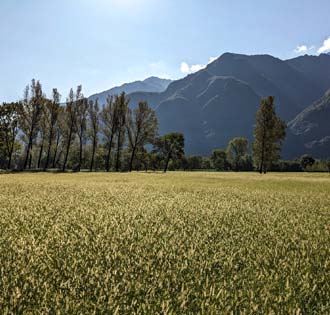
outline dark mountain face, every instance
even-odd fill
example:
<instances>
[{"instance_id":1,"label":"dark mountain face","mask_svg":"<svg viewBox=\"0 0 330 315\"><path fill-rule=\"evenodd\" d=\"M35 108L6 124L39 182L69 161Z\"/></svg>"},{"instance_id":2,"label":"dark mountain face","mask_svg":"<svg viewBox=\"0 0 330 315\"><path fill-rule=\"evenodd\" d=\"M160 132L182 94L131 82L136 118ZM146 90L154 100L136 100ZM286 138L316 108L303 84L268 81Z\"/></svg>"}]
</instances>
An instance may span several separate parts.
<instances>
[{"instance_id":1,"label":"dark mountain face","mask_svg":"<svg viewBox=\"0 0 330 315\"><path fill-rule=\"evenodd\" d=\"M286 120L291 119L299 112L322 94L322 90L318 87L310 80L281 60L268 55L249 56L232 54L225 54L208 67L210 72L219 75L232 76L245 82L261 97L265 97L269 95L275 96L277 110L280 116Z\"/></svg>"},{"instance_id":2,"label":"dark mountain face","mask_svg":"<svg viewBox=\"0 0 330 315\"><path fill-rule=\"evenodd\" d=\"M105 104L108 96L111 95L118 95L124 92L127 94L138 92L142 92L159 93L165 91L170 83L172 82L171 80L156 78L158 77L150 77L143 81L136 81L131 83L127 83L121 86L112 88L112 89L93 95L88 98L91 100L95 100L97 97L101 105Z\"/></svg>"},{"instance_id":3,"label":"dark mountain face","mask_svg":"<svg viewBox=\"0 0 330 315\"><path fill-rule=\"evenodd\" d=\"M330 56L326 55L314 56L304 56L289 60L283 61L268 55L249 56L236 54L226 53L202 70L170 84L165 91L158 93L135 92L129 95L132 108L140 101L147 101L156 111L159 121L161 134L174 131L184 132L186 140L186 154L198 154L207 155L216 148L224 148L233 137L240 136L247 137L252 141L253 128L256 112L259 106L261 98L270 95L275 96L277 113L287 122L291 121L308 106L321 97L330 85ZM284 156L293 157L300 149L304 150L305 146L301 141L303 137L293 134L290 129L285 148ZM311 153L316 148L316 144L311 147ZM325 112L326 117L330 120L329 113ZM326 150L330 151L329 145Z\"/></svg>"},{"instance_id":4,"label":"dark mountain face","mask_svg":"<svg viewBox=\"0 0 330 315\"><path fill-rule=\"evenodd\" d=\"M330 89L324 96L308 107L298 115L288 124L289 130L289 136L286 143L286 151L289 152L291 148L291 155L299 156L305 153L309 153L320 157L329 158L330 156Z\"/></svg>"},{"instance_id":5,"label":"dark mountain face","mask_svg":"<svg viewBox=\"0 0 330 315\"><path fill-rule=\"evenodd\" d=\"M308 55L302 56L286 61L289 65L311 80L321 88L323 95L330 86L330 54L322 54L319 56L312 56Z\"/></svg>"}]
</instances>

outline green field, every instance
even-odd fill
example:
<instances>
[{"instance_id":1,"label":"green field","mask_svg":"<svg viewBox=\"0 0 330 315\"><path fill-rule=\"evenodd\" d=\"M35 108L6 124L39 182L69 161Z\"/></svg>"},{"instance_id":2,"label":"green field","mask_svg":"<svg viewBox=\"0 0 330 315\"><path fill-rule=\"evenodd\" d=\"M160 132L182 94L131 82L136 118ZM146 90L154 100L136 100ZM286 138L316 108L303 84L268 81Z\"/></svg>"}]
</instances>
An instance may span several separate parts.
<instances>
[{"instance_id":1,"label":"green field","mask_svg":"<svg viewBox=\"0 0 330 315\"><path fill-rule=\"evenodd\" d=\"M330 314L330 176L326 174L269 174L265 176L249 173L190 173L177 172L165 174L156 173L126 174L22 174L0 175L0 314L149 314Z\"/></svg>"}]
</instances>

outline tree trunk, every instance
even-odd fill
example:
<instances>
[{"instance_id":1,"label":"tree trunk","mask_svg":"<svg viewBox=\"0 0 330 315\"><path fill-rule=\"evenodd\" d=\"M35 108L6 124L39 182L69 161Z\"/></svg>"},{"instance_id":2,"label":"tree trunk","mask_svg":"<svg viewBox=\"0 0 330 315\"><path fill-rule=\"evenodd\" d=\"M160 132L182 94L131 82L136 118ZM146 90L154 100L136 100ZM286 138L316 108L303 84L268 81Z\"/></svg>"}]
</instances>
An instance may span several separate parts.
<instances>
[{"instance_id":1,"label":"tree trunk","mask_svg":"<svg viewBox=\"0 0 330 315\"><path fill-rule=\"evenodd\" d=\"M82 158L83 142L82 144L82 137L83 136L79 137L79 160L78 171L80 171L81 170Z\"/></svg>"},{"instance_id":2,"label":"tree trunk","mask_svg":"<svg viewBox=\"0 0 330 315\"><path fill-rule=\"evenodd\" d=\"M46 162L44 167L44 171L46 171L48 167L49 164L50 152L52 144L53 132L53 128L51 128L48 142L48 146L47 153Z\"/></svg>"},{"instance_id":3,"label":"tree trunk","mask_svg":"<svg viewBox=\"0 0 330 315\"><path fill-rule=\"evenodd\" d=\"M12 146L9 152L8 159L7 169L11 170L9 169L11 169L11 165L13 150L13 146Z\"/></svg>"},{"instance_id":4,"label":"tree trunk","mask_svg":"<svg viewBox=\"0 0 330 315\"><path fill-rule=\"evenodd\" d=\"M29 165L29 169L33 168L32 167L32 146L30 149Z\"/></svg>"},{"instance_id":5,"label":"tree trunk","mask_svg":"<svg viewBox=\"0 0 330 315\"><path fill-rule=\"evenodd\" d=\"M56 144L54 152L53 162L52 163L52 167L55 168L56 166L56 160L58 148L59 144L60 136L58 133L56 140Z\"/></svg>"},{"instance_id":6,"label":"tree trunk","mask_svg":"<svg viewBox=\"0 0 330 315\"><path fill-rule=\"evenodd\" d=\"M44 137L42 137L42 141L39 154L37 166L38 170L40 168L41 160L43 151L44 143Z\"/></svg>"},{"instance_id":7,"label":"tree trunk","mask_svg":"<svg viewBox=\"0 0 330 315\"><path fill-rule=\"evenodd\" d=\"M164 172L165 174L167 172L168 166L170 159L171 155L169 152L166 162Z\"/></svg>"},{"instance_id":8,"label":"tree trunk","mask_svg":"<svg viewBox=\"0 0 330 315\"><path fill-rule=\"evenodd\" d=\"M134 146L132 150L131 159L130 158L129 172L132 172L133 164L136 150L136 146Z\"/></svg>"},{"instance_id":9,"label":"tree trunk","mask_svg":"<svg viewBox=\"0 0 330 315\"><path fill-rule=\"evenodd\" d=\"M119 166L120 162L120 152L121 154L120 150L121 152L120 148L121 134L121 129L120 129L118 134L117 149L116 164L116 172L120 171L119 170L120 164Z\"/></svg>"},{"instance_id":10,"label":"tree trunk","mask_svg":"<svg viewBox=\"0 0 330 315\"><path fill-rule=\"evenodd\" d=\"M260 173L261 175L265 168L265 160L264 162L265 158L265 154L264 150L265 152L266 133L266 129L267 128L263 127L263 133L262 144L261 161L260 169Z\"/></svg>"},{"instance_id":11,"label":"tree trunk","mask_svg":"<svg viewBox=\"0 0 330 315\"><path fill-rule=\"evenodd\" d=\"M27 148L26 155L23 167L23 170L27 168L30 156L30 150L32 146L32 142L31 144L32 140L30 138L28 144Z\"/></svg>"},{"instance_id":12,"label":"tree trunk","mask_svg":"<svg viewBox=\"0 0 330 315\"><path fill-rule=\"evenodd\" d=\"M109 172L110 170L110 162L111 152L113 140L113 136L111 136L109 143L108 151L106 161L106 171Z\"/></svg>"},{"instance_id":13,"label":"tree trunk","mask_svg":"<svg viewBox=\"0 0 330 315\"><path fill-rule=\"evenodd\" d=\"M90 172L91 172L93 171L94 159L96 147L96 141L95 139L97 138L94 138L93 143L92 156L90 168Z\"/></svg>"},{"instance_id":14,"label":"tree trunk","mask_svg":"<svg viewBox=\"0 0 330 315\"><path fill-rule=\"evenodd\" d=\"M62 171L65 172L66 166L67 161L68 157L71 144L72 132L72 126L70 129L68 143L67 142L67 147L65 156L63 164Z\"/></svg>"}]
</instances>

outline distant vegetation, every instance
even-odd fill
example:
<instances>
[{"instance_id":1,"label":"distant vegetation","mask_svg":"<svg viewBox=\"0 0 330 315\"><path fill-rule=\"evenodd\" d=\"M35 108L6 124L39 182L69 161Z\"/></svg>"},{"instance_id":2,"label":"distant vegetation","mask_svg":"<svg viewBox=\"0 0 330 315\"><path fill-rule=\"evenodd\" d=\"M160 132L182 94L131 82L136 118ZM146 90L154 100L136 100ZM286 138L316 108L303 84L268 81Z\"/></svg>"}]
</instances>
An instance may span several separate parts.
<instances>
[{"instance_id":1,"label":"distant vegetation","mask_svg":"<svg viewBox=\"0 0 330 315\"><path fill-rule=\"evenodd\" d=\"M329 171L329 161L321 161L313 159L306 161L306 157L296 161L280 161L281 146L285 138L285 123L275 114L274 97L269 97L262 100L255 122L254 142L250 144L248 138L236 137L230 141L227 148L218 149L210 153L210 157L192 156L184 156L185 134L175 132L159 136L157 114L146 102L139 102L134 108L130 107L130 100L125 93L115 96L109 96L105 104L99 104L98 99L92 100L84 97L81 85L75 90L71 89L64 106L60 104L61 96L57 89L53 89L52 98L47 98L39 81L33 80L31 85L26 87L23 99L19 102L0 105L0 168L19 171L28 170L46 171L50 169L65 171L95 170L116 171L149 170L189 170L248 171L257 170L265 174L268 170L285 171L299 171L306 170Z\"/></svg>"}]
</instances>

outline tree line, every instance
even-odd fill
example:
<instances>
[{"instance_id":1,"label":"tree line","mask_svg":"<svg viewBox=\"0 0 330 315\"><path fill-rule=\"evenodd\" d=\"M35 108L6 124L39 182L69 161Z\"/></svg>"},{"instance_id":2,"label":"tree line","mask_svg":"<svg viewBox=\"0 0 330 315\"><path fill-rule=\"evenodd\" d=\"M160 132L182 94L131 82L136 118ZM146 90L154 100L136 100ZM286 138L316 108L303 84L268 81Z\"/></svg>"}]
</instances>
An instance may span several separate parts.
<instances>
[{"instance_id":1,"label":"tree line","mask_svg":"<svg viewBox=\"0 0 330 315\"><path fill-rule=\"evenodd\" d=\"M154 110L145 102L140 102L134 109L129 106L130 101L125 93L107 98L106 104L99 104L98 100L92 101L83 96L82 86L70 90L65 103L61 105L61 95L57 89L53 89L51 97L46 96L39 81L32 80L31 84L26 87L21 101L12 103L3 103L0 107L0 169L17 170L37 170L46 171L50 169L79 171L84 170L124 171L141 170L191 170L202 169L224 171L228 170L239 171L257 170L261 173L265 173L269 170L299 170L296 162L280 161L281 146L285 138L285 123L276 114L273 96L263 99L257 112L253 142L251 146L248 139L240 137L232 139L228 144L227 148L214 150L209 158L197 156L184 156L184 137L182 133L175 132L160 136L158 130L158 121ZM314 162L306 155L299 163L302 169L311 168Z\"/></svg>"},{"instance_id":2,"label":"tree line","mask_svg":"<svg viewBox=\"0 0 330 315\"><path fill-rule=\"evenodd\" d=\"M0 106L0 168L4 169L29 170L43 170L54 169L79 171L83 169L95 170L116 171L139 169L158 169L163 168L166 172L170 160L179 159L184 155L184 136L179 133L172 133L162 136L158 135L158 122L154 110L145 102L140 102L134 110L129 107L129 98L124 94L108 97L106 104L99 104L97 100L89 100L83 95L82 86L78 86L75 91L71 88L64 105L60 103L61 95L57 89L53 89L51 98L47 98L39 81L32 80L31 84L26 87L22 101L12 103L5 103Z\"/></svg>"}]
</instances>

